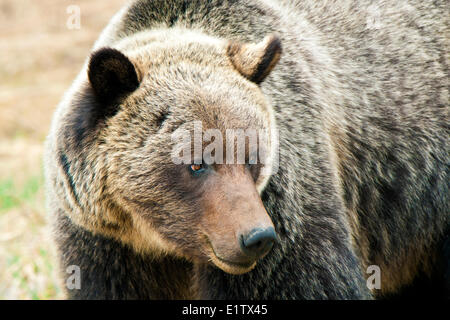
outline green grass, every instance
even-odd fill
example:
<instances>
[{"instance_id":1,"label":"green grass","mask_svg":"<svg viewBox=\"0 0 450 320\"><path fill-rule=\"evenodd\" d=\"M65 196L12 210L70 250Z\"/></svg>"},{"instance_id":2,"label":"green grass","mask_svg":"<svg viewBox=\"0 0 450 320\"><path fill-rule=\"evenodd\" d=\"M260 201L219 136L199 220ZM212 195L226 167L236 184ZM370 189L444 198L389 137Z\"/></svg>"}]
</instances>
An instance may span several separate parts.
<instances>
[{"instance_id":1,"label":"green grass","mask_svg":"<svg viewBox=\"0 0 450 320\"><path fill-rule=\"evenodd\" d=\"M32 176L27 179L23 186L19 187L15 185L13 178L10 178L0 181L0 212L9 210L9 209L25 204L32 205L40 188L42 187L43 183L43 174L38 174L40 175Z\"/></svg>"},{"instance_id":2,"label":"green grass","mask_svg":"<svg viewBox=\"0 0 450 320\"><path fill-rule=\"evenodd\" d=\"M17 172L9 177L0 179L0 299L59 299L63 297L58 279L58 271L54 249L49 237L48 222L45 217L44 196L43 188L44 182L42 166L36 170Z\"/></svg>"},{"instance_id":3,"label":"green grass","mask_svg":"<svg viewBox=\"0 0 450 320\"><path fill-rule=\"evenodd\" d=\"M11 178L7 180L5 180L0 182L0 211L4 211L14 207L18 205L18 201L14 195L14 184L12 179Z\"/></svg>"}]
</instances>

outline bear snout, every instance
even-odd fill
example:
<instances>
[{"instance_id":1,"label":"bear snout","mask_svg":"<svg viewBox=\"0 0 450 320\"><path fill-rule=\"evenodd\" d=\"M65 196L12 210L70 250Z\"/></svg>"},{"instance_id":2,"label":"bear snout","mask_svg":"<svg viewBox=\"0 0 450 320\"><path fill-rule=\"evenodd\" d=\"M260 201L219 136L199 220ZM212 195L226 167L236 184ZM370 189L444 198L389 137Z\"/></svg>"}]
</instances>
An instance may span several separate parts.
<instances>
[{"instance_id":1,"label":"bear snout","mask_svg":"<svg viewBox=\"0 0 450 320\"><path fill-rule=\"evenodd\" d=\"M233 274L240 274L248 272L256 265L257 261L266 255L277 241L277 237L273 223L261 200L252 177L238 166L223 167L214 175L210 177L208 187L202 194L203 211L201 223L201 229L208 239L207 244L208 259L225 272Z\"/></svg>"},{"instance_id":2,"label":"bear snout","mask_svg":"<svg viewBox=\"0 0 450 320\"><path fill-rule=\"evenodd\" d=\"M241 234L239 238L240 243L240 247L244 254L251 257L260 258L268 253L277 239L276 233L273 227L269 227L267 228L256 228L252 230L246 234Z\"/></svg>"}]
</instances>

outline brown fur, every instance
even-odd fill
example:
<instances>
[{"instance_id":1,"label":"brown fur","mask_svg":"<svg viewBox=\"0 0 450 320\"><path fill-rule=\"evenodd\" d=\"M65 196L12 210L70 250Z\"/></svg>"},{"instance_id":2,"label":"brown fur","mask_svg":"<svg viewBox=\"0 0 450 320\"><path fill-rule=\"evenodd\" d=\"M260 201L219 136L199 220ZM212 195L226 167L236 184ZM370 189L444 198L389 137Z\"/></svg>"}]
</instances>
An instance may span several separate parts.
<instances>
[{"instance_id":1,"label":"brown fur","mask_svg":"<svg viewBox=\"0 0 450 320\"><path fill-rule=\"evenodd\" d=\"M98 297L109 296L106 284L125 286L123 296L117 294L110 297L153 297L324 299L387 297L404 291L420 278L438 283L447 262L439 252L450 226L448 202L448 138L449 74L447 3L414 1L263 1L209 2L177 0L162 2L140 0L125 8L114 18L93 48L94 58L104 47L119 51L132 64L140 85L135 90L107 91L114 99L106 104L98 95L96 81L88 81L88 62L56 111L47 145L46 168L50 208L56 221L55 226L63 266L81 262L94 290L100 287ZM201 121L204 129L217 128L225 136L226 128L253 128L270 130L270 160L275 163L275 131L279 130L279 168L274 172L249 171L242 166L215 166L216 177L207 181L190 179L185 167L170 163L171 134L179 128L193 132L192 122ZM272 222L281 241L242 275L229 275L243 271L222 264L210 247L232 259L237 257L237 245L230 240L237 231ZM138 282L142 270L127 265L103 275L97 268L107 268L109 254L119 261L128 256L132 252L131 261L152 260L153 277L180 268L180 277L171 288L158 289L158 285L130 287L122 283ZM365 285L366 267L375 264L381 268L382 289L370 292ZM439 289L417 291L424 296ZM124 75L123 60L116 72ZM98 244L102 253L91 252Z\"/></svg>"}]
</instances>

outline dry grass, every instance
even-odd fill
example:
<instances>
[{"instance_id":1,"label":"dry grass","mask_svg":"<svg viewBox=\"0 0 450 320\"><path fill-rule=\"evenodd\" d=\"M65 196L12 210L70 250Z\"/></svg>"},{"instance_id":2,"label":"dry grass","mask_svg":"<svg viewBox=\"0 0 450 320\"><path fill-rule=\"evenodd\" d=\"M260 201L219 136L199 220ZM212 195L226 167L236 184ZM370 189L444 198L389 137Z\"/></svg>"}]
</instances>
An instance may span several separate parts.
<instances>
[{"instance_id":1,"label":"dry grass","mask_svg":"<svg viewBox=\"0 0 450 320\"><path fill-rule=\"evenodd\" d=\"M80 69L93 43L110 18L127 1L123 0L102 1L98 0L0 0L0 214L0 299L58 299L63 297L58 281L54 247L50 239L45 209L43 185L42 160L43 142L48 131L52 114L60 98ZM69 5L78 5L81 10L81 29L70 30L66 25L69 14L65 11Z\"/></svg>"}]
</instances>

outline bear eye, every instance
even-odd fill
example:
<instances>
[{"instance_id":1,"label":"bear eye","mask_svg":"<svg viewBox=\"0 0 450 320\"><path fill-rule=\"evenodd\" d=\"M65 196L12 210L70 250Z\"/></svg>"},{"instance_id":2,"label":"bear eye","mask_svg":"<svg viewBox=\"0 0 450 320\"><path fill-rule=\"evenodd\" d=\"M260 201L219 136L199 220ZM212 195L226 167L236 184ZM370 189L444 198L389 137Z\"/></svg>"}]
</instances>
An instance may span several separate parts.
<instances>
[{"instance_id":1,"label":"bear eye","mask_svg":"<svg viewBox=\"0 0 450 320\"><path fill-rule=\"evenodd\" d=\"M206 165L202 164L193 164L189 166L189 169L192 174L197 175L204 172L206 169Z\"/></svg>"},{"instance_id":2,"label":"bear eye","mask_svg":"<svg viewBox=\"0 0 450 320\"><path fill-rule=\"evenodd\" d=\"M254 180L256 182L259 175L260 169L260 165L256 164L254 164L246 163L246 168L248 169Z\"/></svg>"}]
</instances>

